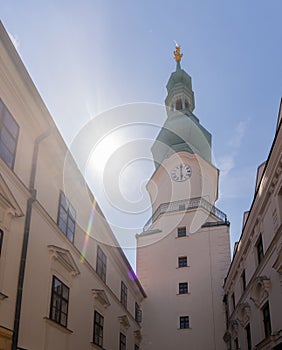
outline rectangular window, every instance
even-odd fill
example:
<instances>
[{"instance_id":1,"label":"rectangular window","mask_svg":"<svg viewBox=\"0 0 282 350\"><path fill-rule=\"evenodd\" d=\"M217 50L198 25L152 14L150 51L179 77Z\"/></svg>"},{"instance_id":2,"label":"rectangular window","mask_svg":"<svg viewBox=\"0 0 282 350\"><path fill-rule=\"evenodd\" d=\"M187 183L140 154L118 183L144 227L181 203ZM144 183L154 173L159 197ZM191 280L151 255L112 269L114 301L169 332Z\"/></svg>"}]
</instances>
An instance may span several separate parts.
<instances>
[{"instance_id":1,"label":"rectangular window","mask_svg":"<svg viewBox=\"0 0 282 350\"><path fill-rule=\"evenodd\" d=\"M120 333L120 341L119 350L126 350L126 336L122 333Z\"/></svg>"},{"instance_id":2,"label":"rectangular window","mask_svg":"<svg viewBox=\"0 0 282 350\"><path fill-rule=\"evenodd\" d=\"M126 307L127 307L127 294L128 290L124 282L122 280L121 282L121 299L120 299L122 304Z\"/></svg>"},{"instance_id":3,"label":"rectangular window","mask_svg":"<svg viewBox=\"0 0 282 350\"><path fill-rule=\"evenodd\" d=\"M264 330L265 336L266 337L270 336L272 332L271 327L271 322L270 315L269 304L270 303L266 302L263 307L262 309L263 317Z\"/></svg>"},{"instance_id":4,"label":"rectangular window","mask_svg":"<svg viewBox=\"0 0 282 350\"><path fill-rule=\"evenodd\" d=\"M188 265L187 260L187 256L182 256L184 257L178 257L178 266L179 268L183 267L187 267Z\"/></svg>"},{"instance_id":5,"label":"rectangular window","mask_svg":"<svg viewBox=\"0 0 282 350\"><path fill-rule=\"evenodd\" d=\"M185 237L186 235L186 227L178 227L177 232L178 237Z\"/></svg>"},{"instance_id":6,"label":"rectangular window","mask_svg":"<svg viewBox=\"0 0 282 350\"><path fill-rule=\"evenodd\" d=\"M235 310L235 296L233 292L231 296L233 310Z\"/></svg>"},{"instance_id":7,"label":"rectangular window","mask_svg":"<svg viewBox=\"0 0 282 350\"><path fill-rule=\"evenodd\" d=\"M258 265L259 264L262 260L264 256L263 247L262 236L260 235L256 244L257 254Z\"/></svg>"},{"instance_id":8,"label":"rectangular window","mask_svg":"<svg viewBox=\"0 0 282 350\"><path fill-rule=\"evenodd\" d=\"M186 282L183 282L179 283L179 294L188 294L188 283Z\"/></svg>"},{"instance_id":9,"label":"rectangular window","mask_svg":"<svg viewBox=\"0 0 282 350\"><path fill-rule=\"evenodd\" d=\"M103 347L103 334L104 318L101 314L96 311L94 313L94 322L93 339L93 343L101 347Z\"/></svg>"},{"instance_id":10,"label":"rectangular window","mask_svg":"<svg viewBox=\"0 0 282 350\"><path fill-rule=\"evenodd\" d=\"M239 344L237 336L234 340L234 342L235 350L239 350Z\"/></svg>"},{"instance_id":11,"label":"rectangular window","mask_svg":"<svg viewBox=\"0 0 282 350\"><path fill-rule=\"evenodd\" d=\"M102 281L106 282L106 274L107 258L106 256L100 247L99 245L97 248L97 254L96 267L96 271L99 276L102 280Z\"/></svg>"},{"instance_id":12,"label":"rectangular window","mask_svg":"<svg viewBox=\"0 0 282 350\"><path fill-rule=\"evenodd\" d=\"M75 225L75 221L76 213L74 209L69 201L65 196L63 192L61 190L59 202L58 219L58 225L61 230L67 237L72 243L74 239Z\"/></svg>"},{"instance_id":13,"label":"rectangular window","mask_svg":"<svg viewBox=\"0 0 282 350\"><path fill-rule=\"evenodd\" d=\"M181 316L180 319L180 329L188 329L189 327L189 316Z\"/></svg>"},{"instance_id":14,"label":"rectangular window","mask_svg":"<svg viewBox=\"0 0 282 350\"><path fill-rule=\"evenodd\" d=\"M136 301L135 303L135 318L136 322L141 323L142 321L142 311L138 303Z\"/></svg>"},{"instance_id":15,"label":"rectangular window","mask_svg":"<svg viewBox=\"0 0 282 350\"><path fill-rule=\"evenodd\" d=\"M242 288L244 292L246 288L246 280L245 271L244 269L241 275Z\"/></svg>"},{"instance_id":16,"label":"rectangular window","mask_svg":"<svg viewBox=\"0 0 282 350\"><path fill-rule=\"evenodd\" d=\"M18 125L4 104L0 98L0 156L5 163L12 169L14 165L15 156L18 137L19 131L19 127Z\"/></svg>"},{"instance_id":17,"label":"rectangular window","mask_svg":"<svg viewBox=\"0 0 282 350\"><path fill-rule=\"evenodd\" d=\"M135 344L134 350L139 350L139 346Z\"/></svg>"},{"instance_id":18,"label":"rectangular window","mask_svg":"<svg viewBox=\"0 0 282 350\"><path fill-rule=\"evenodd\" d=\"M1 255L1 254L3 242L4 233L3 230L0 229L0 257Z\"/></svg>"},{"instance_id":19,"label":"rectangular window","mask_svg":"<svg viewBox=\"0 0 282 350\"><path fill-rule=\"evenodd\" d=\"M65 327L67 327L68 308L69 298L69 289L64 283L60 281L57 277L53 276L52 287L51 299L50 312L50 319L61 325Z\"/></svg>"},{"instance_id":20,"label":"rectangular window","mask_svg":"<svg viewBox=\"0 0 282 350\"><path fill-rule=\"evenodd\" d=\"M245 326L246 337L247 345L247 349L250 350L252 349L251 332L250 328L250 324L247 324L246 328Z\"/></svg>"}]
</instances>

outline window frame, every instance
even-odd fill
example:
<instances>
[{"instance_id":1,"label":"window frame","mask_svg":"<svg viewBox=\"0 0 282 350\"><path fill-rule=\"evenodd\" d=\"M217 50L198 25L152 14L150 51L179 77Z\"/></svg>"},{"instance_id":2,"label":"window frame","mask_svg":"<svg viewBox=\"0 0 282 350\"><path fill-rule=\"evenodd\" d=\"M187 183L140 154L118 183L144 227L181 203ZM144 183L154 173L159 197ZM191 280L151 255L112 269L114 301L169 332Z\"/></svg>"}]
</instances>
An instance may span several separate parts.
<instances>
[{"instance_id":1,"label":"window frame","mask_svg":"<svg viewBox=\"0 0 282 350\"><path fill-rule=\"evenodd\" d=\"M122 280L121 282L121 286L120 301L122 305L126 308L127 308L127 303L128 289L126 285Z\"/></svg>"},{"instance_id":2,"label":"window frame","mask_svg":"<svg viewBox=\"0 0 282 350\"><path fill-rule=\"evenodd\" d=\"M59 202L58 210L57 225L61 231L67 238L70 242L74 242L75 231L76 217L76 212L74 208L68 199L65 195L63 191L60 191ZM72 223L73 225L73 230L72 232L71 225ZM64 220L64 216L66 217L66 221ZM62 226L65 225L65 228Z\"/></svg>"},{"instance_id":3,"label":"window frame","mask_svg":"<svg viewBox=\"0 0 282 350\"><path fill-rule=\"evenodd\" d=\"M234 311L236 307L235 297L235 293L234 292L231 294L231 298L233 310Z\"/></svg>"},{"instance_id":4,"label":"window frame","mask_svg":"<svg viewBox=\"0 0 282 350\"><path fill-rule=\"evenodd\" d=\"M190 317L187 315L183 316L180 316L179 319L179 328L182 329L189 329L190 327Z\"/></svg>"},{"instance_id":5,"label":"window frame","mask_svg":"<svg viewBox=\"0 0 282 350\"><path fill-rule=\"evenodd\" d=\"M178 294L180 295L184 294L188 294L189 293L188 282L179 282L178 289Z\"/></svg>"},{"instance_id":6,"label":"window frame","mask_svg":"<svg viewBox=\"0 0 282 350\"><path fill-rule=\"evenodd\" d=\"M187 231L186 226L179 226L181 227L177 227L177 237L181 238L182 237L187 237ZM185 232L185 234L182 233Z\"/></svg>"},{"instance_id":7,"label":"window frame","mask_svg":"<svg viewBox=\"0 0 282 350\"><path fill-rule=\"evenodd\" d=\"M121 332L120 331L119 344L119 350L126 350L126 335L125 335Z\"/></svg>"},{"instance_id":8,"label":"window frame","mask_svg":"<svg viewBox=\"0 0 282 350\"><path fill-rule=\"evenodd\" d=\"M142 311L139 304L136 301L135 303L135 320L137 323L141 323L142 321Z\"/></svg>"},{"instance_id":9,"label":"window frame","mask_svg":"<svg viewBox=\"0 0 282 350\"><path fill-rule=\"evenodd\" d=\"M70 288L65 284L57 277L54 274L52 280L51 299L50 306L49 319L63 327L67 328L68 318L69 296L70 294ZM56 280L61 285L60 292L56 291L55 288L55 284ZM55 307L54 308L54 300L57 296L58 302L59 300L59 304L58 307L56 302ZM66 305L66 311L65 313L62 309L63 301ZM62 315L65 315L65 323L63 322L62 321ZM67 291L67 298L64 297L64 291ZM53 310L55 308L55 313L53 316Z\"/></svg>"},{"instance_id":10,"label":"window frame","mask_svg":"<svg viewBox=\"0 0 282 350\"><path fill-rule=\"evenodd\" d=\"M96 272L103 282L106 283L107 262L107 257L104 252L98 244L97 248L96 265Z\"/></svg>"},{"instance_id":11,"label":"window frame","mask_svg":"<svg viewBox=\"0 0 282 350\"><path fill-rule=\"evenodd\" d=\"M0 257L1 255L2 249L4 238L4 232L1 228L0 231Z\"/></svg>"},{"instance_id":12,"label":"window frame","mask_svg":"<svg viewBox=\"0 0 282 350\"><path fill-rule=\"evenodd\" d=\"M20 129L19 125L1 98L0 99L0 157L7 166L12 170L14 169L15 159L16 158L17 146L19 137L19 133ZM5 122L5 116L8 116L14 124L16 128L15 132L13 132ZM2 154L2 146L4 147L3 150L7 152L12 157L11 162L8 162ZM12 150L8 147L11 147L7 145L7 141L11 141L11 139L14 144L14 149ZM5 141L5 136L2 136L2 131L6 130L6 135L9 139Z\"/></svg>"},{"instance_id":13,"label":"window frame","mask_svg":"<svg viewBox=\"0 0 282 350\"><path fill-rule=\"evenodd\" d=\"M241 277L242 287L243 293L246 289L246 276L245 269L244 269L241 274Z\"/></svg>"},{"instance_id":14,"label":"window frame","mask_svg":"<svg viewBox=\"0 0 282 350\"><path fill-rule=\"evenodd\" d=\"M247 349L250 350L252 349L252 343L251 330L250 323L248 323L245 327L246 338L247 344Z\"/></svg>"},{"instance_id":15,"label":"window frame","mask_svg":"<svg viewBox=\"0 0 282 350\"><path fill-rule=\"evenodd\" d=\"M188 260L187 256L182 256L178 257L178 268L180 268L187 267L188 265Z\"/></svg>"},{"instance_id":16,"label":"window frame","mask_svg":"<svg viewBox=\"0 0 282 350\"><path fill-rule=\"evenodd\" d=\"M264 250L263 246L262 235L260 234L257 240L256 245L257 259L258 265L260 264L264 257Z\"/></svg>"},{"instance_id":17,"label":"window frame","mask_svg":"<svg viewBox=\"0 0 282 350\"><path fill-rule=\"evenodd\" d=\"M261 309L262 313L263 320L264 332L265 338L266 338L271 335L272 331L271 320L269 304L268 300L262 307Z\"/></svg>"},{"instance_id":18,"label":"window frame","mask_svg":"<svg viewBox=\"0 0 282 350\"><path fill-rule=\"evenodd\" d=\"M94 316L93 335L93 343L98 346L102 348L103 348L103 339L104 321L104 316L100 314L97 310L94 310Z\"/></svg>"}]
</instances>

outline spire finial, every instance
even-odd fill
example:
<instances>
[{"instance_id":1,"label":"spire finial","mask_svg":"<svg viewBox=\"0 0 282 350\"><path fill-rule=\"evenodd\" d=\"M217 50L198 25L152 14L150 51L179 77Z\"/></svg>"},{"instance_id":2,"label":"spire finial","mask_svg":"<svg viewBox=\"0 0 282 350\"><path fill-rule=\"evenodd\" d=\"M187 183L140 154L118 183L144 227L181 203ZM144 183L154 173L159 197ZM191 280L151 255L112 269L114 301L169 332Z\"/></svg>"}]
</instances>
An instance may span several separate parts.
<instances>
[{"instance_id":1,"label":"spire finial","mask_svg":"<svg viewBox=\"0 0 282 350\"><path fill-rule=\"evenodd\" d=\"M176 48L174 52L174 57L176 62L179 63L180 63L181 59L183 55L180 51L180 46L176 44Z\"/></svg>"}]
</instances>

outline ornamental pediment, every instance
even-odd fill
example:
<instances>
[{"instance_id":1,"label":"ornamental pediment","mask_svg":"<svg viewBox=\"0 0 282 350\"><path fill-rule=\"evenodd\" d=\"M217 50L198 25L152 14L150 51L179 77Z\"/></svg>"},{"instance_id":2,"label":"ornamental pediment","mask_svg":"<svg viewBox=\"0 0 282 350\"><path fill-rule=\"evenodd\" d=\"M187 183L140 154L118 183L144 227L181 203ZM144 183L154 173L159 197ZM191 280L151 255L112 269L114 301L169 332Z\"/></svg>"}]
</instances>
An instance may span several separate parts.
<instances>
[{"instance_id":1,"label":"ornamental pediment","mask_svg":"<svg viewBox=\"0 0 282 350\"><path fill-rule=\"evenodd\" d=\"M257 308L261 308L260 307L267 298L268 298L270 290L270 279L266 276L258 276L255 281L251 292L251 296L250 298L255 304Z\"/></svg>"},{"instance_id":2,"label":"ornamental pediment","mask_svg":"<svg viewBox=\"0 0 282 350\"><path fill-rule=\"evenodd\" d=\"M128 315L121 315L123 316L119 316L118 318L120 322L120 324L126 328L127 330L130 326L129 320L127 316Z\"/></svg>"},{"instance_id":3,"label":"ornamental pediment","mask_svg":"<svg viewBox=\"0 0 282 350\"><path fill-rule=\"evenodd\" d=\"M239 306L238 319L239 322L242 327L245 327L248 322L249 322L251 314L251 309L249 303L245 302L246 303L243 303Z\"/></svg>"},{"instance_id":4,"label":"ornamental pediment","mask_svg":"<svg viewBox=\"0 0 282 350\"><path fill-rule=\"evenodd\" d=\"M72 276L76 276L81 273L80 272L71 254L68 250L58 247L54 245L48 245L49 252L51 253L52 257L58 261Z\"/></svg>"},{"instance_id":5,"label":"ornamental pediment","mask_svg":"<svg viewBox=\"0 0 282 350\"><path fill-rule=\"evenodd\" d=\"M105 308L106 308L111 305L107 296L106 292L104 290L96 289L92 289L92 292L95 299Z\"/></svg>"},{"instance_id":6,"label":"ornamental pediment","mask_svg":"<svg viewBox=\"0 0 282 350\"><path fill-rule=\"evenodd\" d=\"M0 175L0 222L4 228L9 228L10 219L14 216L15 217L20 217L24 215L22 210L20 206L16 200L12 192L1 174Z\"/></svg>"}]
</instances>

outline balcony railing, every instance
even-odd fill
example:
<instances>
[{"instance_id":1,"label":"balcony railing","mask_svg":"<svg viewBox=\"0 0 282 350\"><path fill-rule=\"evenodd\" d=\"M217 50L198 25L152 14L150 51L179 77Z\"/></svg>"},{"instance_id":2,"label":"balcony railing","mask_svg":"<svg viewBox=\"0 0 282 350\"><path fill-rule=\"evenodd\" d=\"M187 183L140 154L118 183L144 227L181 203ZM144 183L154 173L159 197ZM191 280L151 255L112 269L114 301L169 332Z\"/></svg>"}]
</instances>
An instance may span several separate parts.
<instances>
[{"instance_id":1,"label":"balcony railing","mask_svg":"<svg viewBox=\"0 0 282 350\"><path fill-rule=\"evenodd\" d=\"M198 197L196 198L182 200L169 203L164 203L159 206L153 214L152 216L147 222L143 228L143 232L147 231L152 224L157 220L160 215L167 213L187 211L196 209L200 208L206 210L210 214L222 222L227 222L227 215L218 209L203 198Z\"/></svg>"}]
</instances>

